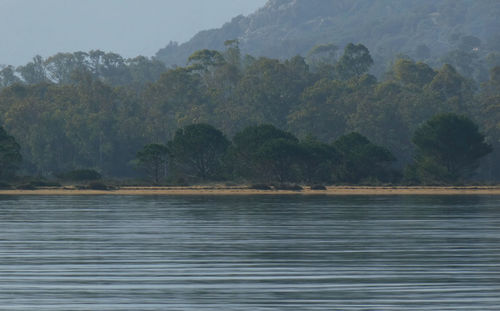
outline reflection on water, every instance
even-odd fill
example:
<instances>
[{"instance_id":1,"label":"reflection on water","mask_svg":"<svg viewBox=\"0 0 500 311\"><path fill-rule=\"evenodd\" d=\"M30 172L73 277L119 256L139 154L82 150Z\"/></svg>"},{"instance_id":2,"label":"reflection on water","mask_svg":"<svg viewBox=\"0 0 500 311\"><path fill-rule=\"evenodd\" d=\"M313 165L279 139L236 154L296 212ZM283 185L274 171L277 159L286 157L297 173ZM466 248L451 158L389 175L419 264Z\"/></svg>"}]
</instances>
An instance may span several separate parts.
<instances>
[{"instance_id":1,"label":"reflection on water","mask_svg":"<svg viewBox=\"0 0 500 311\"><path fill-rule=\"evenodd\" d=\"M320 197L285 196L245 197L162 197L77 196L73 197L0 197L0 310L320 310L500 310L500 198L484 196Z\"/></svg>"}]
</instances>

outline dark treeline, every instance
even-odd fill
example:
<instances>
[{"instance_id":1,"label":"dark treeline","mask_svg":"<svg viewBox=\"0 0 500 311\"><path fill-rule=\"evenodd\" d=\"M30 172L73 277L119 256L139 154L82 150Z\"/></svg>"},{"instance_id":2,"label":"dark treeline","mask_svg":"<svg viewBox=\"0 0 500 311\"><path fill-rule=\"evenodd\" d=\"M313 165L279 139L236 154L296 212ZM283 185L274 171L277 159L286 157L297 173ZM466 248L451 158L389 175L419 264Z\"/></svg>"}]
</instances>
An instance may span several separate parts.
<instances>
[{"instance_id":1,"label":"dark treeline","mask_svg":"<svg viewBox=\"0 0 500 311\"><path fill-rule=\"evenodd\" d=\"M470 177L476 166L480 166L475 178L487 181L500 180L499 146L500 142L500 67L492 68L489 80L478 87L474 81L464 78L449 64L437 69L404 57L395 60L391 68L380 81L368 73L373 62L368 50L362 45L349 44L341 54L333 45L316 46L306 57L297 56L284 61L241 55L237 41L227 41L225 51L202 50L193 54L185 67L167 69L158 61L141 57L126 60L115 54L96 51L88 53L58 54L45 60L38 56L31 63L18 68L4 67L0 74L0 121L5 129L19 143L23 160L21 173L49 177L80 168L93 169L108 177L137 177L142 168L149 173L152 180L171 179L257 179L265 177L269 180L308 182L341 182L357 183L365 180L431 182L436 178L427 173L438 170L449 181ZM485 133L488 145L479 145L483 152L468 159L470 163L457 170L419 147L415 134L436 115L439 124L449 123L470 128L469 132ZM203 170L181 162L190 160L188 148L181 143L193 124L211 125L203 135L222 135L207 161L196 160ZM259 128L263 123L281 135L260 145L242 134ZM150 164L156 162L163 163L152 173ZM489 153L491 144L494 151L480 162L476 160ZM466 122L470 120L479 125L478 129ZM275 161L264 161L264 157L275 157ZM452 115L460 121L448 120ZM194 144L202 145L204 140Z\"/></svg>"}]
</instances>

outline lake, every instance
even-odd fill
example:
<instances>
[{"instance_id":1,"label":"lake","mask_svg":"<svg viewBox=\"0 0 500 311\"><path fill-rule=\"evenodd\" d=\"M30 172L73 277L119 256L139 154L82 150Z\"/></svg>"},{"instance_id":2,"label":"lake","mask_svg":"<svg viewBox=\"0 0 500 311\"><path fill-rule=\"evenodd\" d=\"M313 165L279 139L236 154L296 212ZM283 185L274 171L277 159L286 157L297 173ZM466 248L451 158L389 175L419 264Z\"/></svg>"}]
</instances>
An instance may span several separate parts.
<instances>
[{"instance_id":1,"label":"lake","mask_svg":"<svg viewBox=\"0 0 500 311\"><path fill-rule=\"evenodd\" d=\"M500 196L183 196L0 196L0 310L220 310L360 310L482 310L500 310Z\"/></svg>"}]
</instances>

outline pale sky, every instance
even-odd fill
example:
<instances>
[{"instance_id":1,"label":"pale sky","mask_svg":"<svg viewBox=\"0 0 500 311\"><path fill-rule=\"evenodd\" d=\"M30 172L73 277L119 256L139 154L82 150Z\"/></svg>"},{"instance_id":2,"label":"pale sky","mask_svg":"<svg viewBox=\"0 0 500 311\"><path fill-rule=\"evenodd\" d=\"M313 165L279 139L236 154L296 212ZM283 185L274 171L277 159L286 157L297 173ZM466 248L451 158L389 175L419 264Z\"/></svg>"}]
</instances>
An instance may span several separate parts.
<instances>
[{"instance_id":1,"label":"pale sky","mask_svg":"<svg viewBox=\"0 0 500 311\"><path fill-rule=\"evenodd\" d=\"M47 57L58 52L88 51L94 49L99 49L109 52L115 52L125 57L133 57L139 55L152 56L171 41L185 42L200 30L218 28L239 14L248 15L265 4L267 0L0 0L0 64L22 65L30 61L37 54Z\"/></svg>"}]
</instances>

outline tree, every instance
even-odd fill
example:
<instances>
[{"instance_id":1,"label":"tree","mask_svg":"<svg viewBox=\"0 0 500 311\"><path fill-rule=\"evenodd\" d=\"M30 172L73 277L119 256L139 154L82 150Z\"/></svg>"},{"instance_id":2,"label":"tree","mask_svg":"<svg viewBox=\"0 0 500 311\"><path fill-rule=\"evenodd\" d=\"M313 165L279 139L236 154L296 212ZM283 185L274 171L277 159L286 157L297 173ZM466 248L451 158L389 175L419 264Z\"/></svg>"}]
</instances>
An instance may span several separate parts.
<instances>
[{"instance_id":1,"label":"tree","mask_svg":"<svg viewBox=\"0 0 500 311\"><path fill-rule=\"evenodd\" d=\"M321 77L331 77L334 72L335 65L337 61L337 55L338 47L333 44L323 44L314 46L308 53L306 59L308 64L313 72L318 72Z\"/></svg>"},{"instance_id":2,"label":"tree","mask_svg":"<svg viewBox=\"0 0 500 311\"><path fill-rule=\"evenodd\" d=\"M0 126L0 179L8 179L12 178L19 167L21 163L22 159L20 152L20 147L12 136L8 135L4 128Z\"/></svg>"},{"instance_id":3,"label":"tree","mask_svg":"<svg viewBox=\"0 0 500 311\"><path fill-rule=\"evenodd\" d=\"M266 168L263 164L263 151L260 149L269 142L279 140L286 140L296 144L298 143L298 139L290 133L281 130L269 124L263 124L265 125L249 126L236 134L233 139L232 155L234 159L236 173L242 176L253 179L259 179L268 173ZM276 146L267 145L269 149L273 148Z\"/></svg>"},{"instance_id":4,"label":"tree","mask_svg":"<svg viewBox=\"0 0 500 311\"><path fill-rule=\"evenodd\" d=\"M11 85L17 83L22 81L15 75L15 70L13 66L6 66L2 68L2 66L0 66L0 89Z\"/></svg>"},{"instance_id":5,"label":"tree","mask_svg":"<svg viewBox=\"0 0 500 311\"><path fill-rule=\"evenodd\" d=\"M346 80L350 79L354 77L358 77L367 72L371 65L373 65L373 60L370 55L369 50L365 46L361 44L355 45L353 43L349 43L345 48L343 56L339 60L336 65L336 69L340 77Z\"/></svg>"},{"instance_id":6,"label":"tree","mask_svg":"<svg viewBox=\"0 0 500 311\"><path fill-rule=\"evenodd\" d=\"M358 183L365 179L374 178L381 181L390 180L392 173L389 168L389 165L396 160L390 151L383 147L373 144L365 137L358 133L354 132L342 136L334 142L334 146L341 156L341 164L339 169L336 173L338 180L351 183Z\"/></svg>"},{"instance_id":7,"label":"tree","mask_svg":"<svg viewBox=\"0 0 500 311\"><path fill-rule=\"evenodd\" d=\"M223 65L225 61L224 56L220 52L213 50L204 49L204 50L197 51L191 55L188 59L188 64L190 65L187 69L194 70L199 70L203 72L206 72L211 70L215 67Z\"/></svg>"},{"instance_id":8,"label":"tree","mask_svg":"<svg viewBox=\"0 0 500 311\"><path fill-rule=\"evenodd\" d=\"M266 141L255 153L255 159L259 164L261 176L270 181L277 181L281 183L286 182L297 181L299 177L299 167L300 161L304 158L305 154L304 150L297 141L281 138Z\"/></svg>"},{"instance_id":9,"label":"tree","mask_svg":"<svg viewBox=\"0 0 500 311\"><path fill-rule=\"evenodd\" d=\"M492 69L490 73L490 80L482 84L481 91L477 96L479 122L484 130L489 142L492 144L494 150L492 155L488 157L488 159L483 168L483 173L482 175L490 180L494 179L499 180L500 178L500 162L495 159L500 158L500 75L500 67L497 66Z\"/></svg>"},{"instance_id":10,"label":"tree","mask_svg":"<svg viewBox=\"0 0 500 311\"><path fill-rule=\"evenodd\" d=\"M72 74L77 70L83 71L88 70L88 62L87 60L88 54L83 52L77 52L73 54L71 53L59 53L50 57L45 60L44 64L51 80L57 83L63 84L67 84L72 82Z\"/></svg>"},{"instance_id":11,"label":"tree","mask_svg":"<svg viewBox=\"0 0 500 311\"><path fill-rule=\"evenodd\" d=\"M298 73L304 73L305 63L303 59L297 58L293 59L286 63L283 63L276 59L260 58L247 68L239 83L235 93L235 99L231 114L234 115L235 122L239 122L248 125L252 123L267 123L275 125L279 127L285 127L286 123L287 117L291 110L298 102L301 93L307 85L307 78L303 79Z\"/></svg>"},{"instance_id":12,"label":"tree","mask_svg":"<svg viewBox=\"0 0 500 311\"><path fill-rule=\"evenodd\" d=\"M161 179L167 177L167 172L169 151L167 146L160 144L149 144L144 146L142 150L138 151L136 157L136 162L137 166L145 170L149 177L153 179L154 183L158 183Z\"/></svg>"},{"instance_id":13,"label":"tree","mask_svg":"<svg viewBox=\"0 0 500 311\"><path fill-rule=\"evenodd\" d=\"M239 43L238 39L235 39L231 40L226 40L224 43L226 50L224 53L224 57L226 62L238 68L240 68L241 64L241 52L239 47Z\"/></svg>"},{"instance_id":14,"label":"tree","mask_svg":"<svg viewBox=\"0 0 500 311\"><path fill-rule=\"evenodd\" d=\"M146 115L147 133L151 138L152 141L161 141L166 137L172 137L176 129L189 124L205 122L207 113L206 110L207 98L204 94L204 88L200 78L199 74L194 74L185 68L170 69L161 76L158 81L148 86L143 93L145 110L147 110Z\"/></svg>"},{"instance_id":15,"label":"tree","mask_svg":"<svg viewBox=\"0 0 500 311\"><path fill-rule=\"evenodd\" d=\"M303 91L300 97L301 101L288 116L288 126L301 137L312 135L322 141L330 141L334 138L338 137L345 132L351 114L355 112L358 104L363 101L367 94L371 93L372 86L375 82L365 81L370 79L365 79L364 84L361 80L351 83L347 81L321 79Z\"/></svg>"},{"instance_id":16,"label":"tree","mask_svg":"<svg viewBox=\"0 0 500 311\"><path fill-rule=\"evenodd\" d=\"M166 72L166 68L163 63L156 59L149 59L143 56L139 56L132 59L127 60L128 71L130 72L131 81L132 85L141 90L146 84L154 82L158 80L162 73Z\"/></svg>"},{"instance_id":17,"label":"tree","mask_svg":"<svg viewBox=\"0 0 500 311\"><path fill-rule=\"evenodd\" d=\"M411 60L401 58L396 61L393 67L394 79L404 85L415 85L421 88L425 85L431 82L434 77L437 73L430 67L424 63L416 63Z\"/></svg>"},{"instance_id":18,"label":"tree","mask_svg":"<svg viewBox=\"0 0 500 311\"><path fill-rule=\"evenodd\" d=\"M446 63L437 73L429 84L427 84L424 88L430 98L433 102L433 104L439 112L449 111L462 113L468 111L473 95L473 91L471 83L457 72L454 67Z\"/></svg>"},{"instance_id":19,"label":"tree","mask_svg":"<svg viewBox=\"0 0 500 311\"><path fill-rule=\"evenodd\" d=\"M33 61L23 66L18 67L16 70L22 77L24 81L28 84L34 84L44 82L48 80L43 58L39 54L33 58Z\"/></svg>"},{"instance_id":20,"label":"tree","mask_svg":"<svg viewBox=\"0 0 500 311\"><path fill-rule=\"evenodd\" d=\"M191 176L195 176L204 180L220 178L223 158L230 143L222 133L211 125L199 123L187 126L176 131L174 138L169 145L171 149L173 158L176 164L182 173Z\"/></svg>"},{"instance_id":21,"label":"tree","mask_svg":"<svg viewBox=\"0 0 500 311\"><path fill-rule=\"evenodd\" d=\"M335 167L340 163L340 156L337 150L331 145L320 142L313 138L309 137L299 143L302 149L301 170L301 176L303 180L311 184L316 183L325 183L331 182Z\"/></svg>"},{"instance_id":22,"label":"tree","mask_svg":"<svg viewBox=\"0 0 500 311\"><path fill-rule=\"evenodd\" d=\"M477 125L467 117L454 114L440 114L435 116L426 122L416 130L412 139L413 142L417 148L417 153L415 161L416 169L419 175L438 181L453 182L472 174L479 164L479 159L492 152L492 146L485 142L485 136L479 132Z\"/></svg>"}]
</instances>

